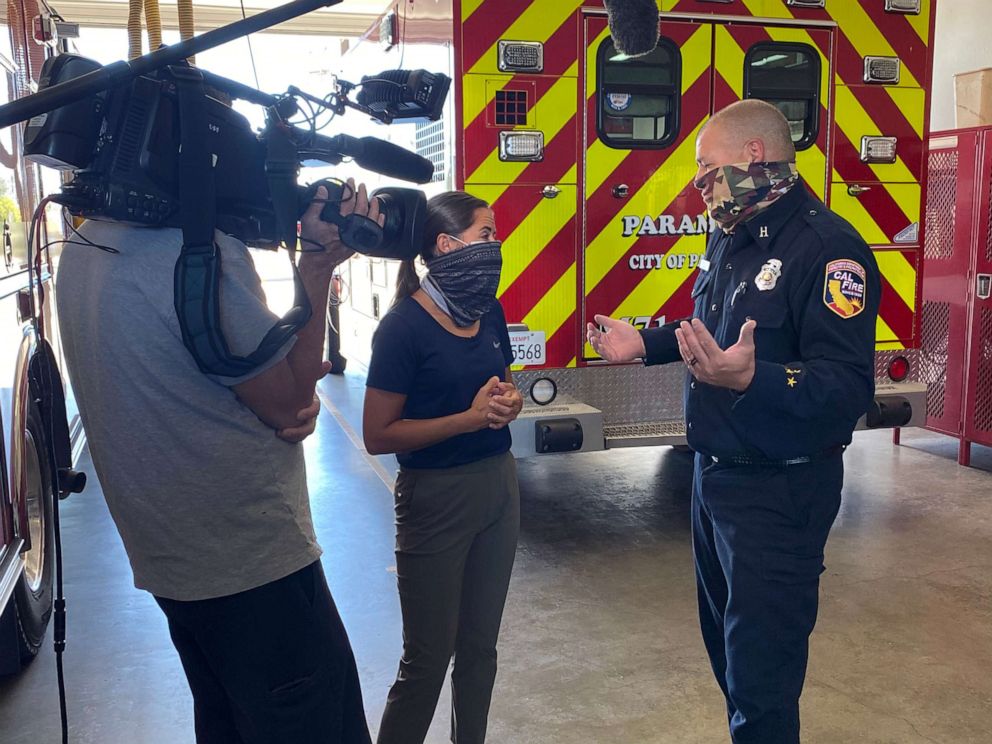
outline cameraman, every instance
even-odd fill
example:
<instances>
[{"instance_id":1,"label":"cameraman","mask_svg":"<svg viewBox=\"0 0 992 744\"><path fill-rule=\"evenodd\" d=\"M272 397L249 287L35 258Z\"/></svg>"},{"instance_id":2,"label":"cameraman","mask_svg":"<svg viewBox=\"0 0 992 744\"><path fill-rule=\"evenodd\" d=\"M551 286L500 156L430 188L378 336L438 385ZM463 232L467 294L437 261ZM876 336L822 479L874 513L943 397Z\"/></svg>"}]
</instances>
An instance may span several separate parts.
<instances>
[{"instance_id":1,"label":"cameraman","mask_svg":"<svg viewBox=\"0 0 992 744\"><path fill-rule=\"evenodd\" d=\"M133 568L135 585L152 593L165 614L192 691L198 744L370 743L355 660L322 571L309 506L303 450L298 441L313 431L319 407L314 398L315 384L327 369L321 360L328 289L333 269L352 254L339 239L337 228L318 218L327 193L322 187L302 219L301 275L314 313L308 323L275 356L245 376L232 378L202 375L183 343L174 305L174 270L183 240L179 229L134 227L118 222L88 221L79 230L89 244L71 243L61 257L57 281L59 317L69 372L97 475ZM250 354L277 320L266 306L261 283L245 245L218 232L215 239L222 265L219 298L222 330L232 354ZM340 212L365 214L382 224L377 202L349 180Z\"/></svg>"}]
</instances>

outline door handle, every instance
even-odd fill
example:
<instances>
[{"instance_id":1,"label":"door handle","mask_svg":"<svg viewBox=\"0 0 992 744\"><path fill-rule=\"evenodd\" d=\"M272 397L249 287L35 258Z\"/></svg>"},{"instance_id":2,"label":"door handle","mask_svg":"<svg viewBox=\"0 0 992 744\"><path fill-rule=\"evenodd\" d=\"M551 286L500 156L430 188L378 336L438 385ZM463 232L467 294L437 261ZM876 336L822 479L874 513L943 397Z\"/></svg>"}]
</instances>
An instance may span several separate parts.
<instances>
[{"instance_id":1,"label":"door handle","mask_svg":"<svg viewBox=\"0 0 992 744\"><path fill-rule=\"evenodd\" d=\"M553 199L560 195L561 189L553 185L545 185L541 191L542 197L549 199Z\"/></svg>"},{"instance_id":2,"label":"door handle","mask_svg":"<svg viewBox=\"0 0 992 744\"><path fill-rule=\"evenodd\" d=\"M868 186L864 186L860 184L853 184L848 186L847 191L850 196L856 197L866 192L871 190L872 187Z\"/></svg>"},{"instance_id":3,"label":"door handle","mask_svg":"<svg viewBox=\"0 0 992 744\"><path fill-rule=\"evenodd\" d=\"M628 197L629 193L629 186L625 184L617 184L612 189L612 193L615 198L619 199L623 199Z\"/></svg>"}]
</instances>

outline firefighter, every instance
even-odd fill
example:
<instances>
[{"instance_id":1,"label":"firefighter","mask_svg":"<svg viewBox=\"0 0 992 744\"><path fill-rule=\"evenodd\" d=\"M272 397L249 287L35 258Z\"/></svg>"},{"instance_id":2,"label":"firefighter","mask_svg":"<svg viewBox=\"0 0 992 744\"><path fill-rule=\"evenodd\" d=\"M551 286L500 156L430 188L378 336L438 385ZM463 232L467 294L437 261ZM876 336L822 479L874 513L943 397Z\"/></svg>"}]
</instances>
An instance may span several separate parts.
<instances>
[{"instance_id":1,"label":"firefighter","mask_svg":"<svg viewBox=\"0 0 992 744\"><path fill-rule=\"evenodd\" d=\"M336 271L332 278L329 290L326 319L325 342L325 357L330 363L330 374L337 375L344 375L347 365L347 358L341 354L340 317L340 310L343 282L341 275Z\"/></svg>"},{"instance_id":2,"label":"firefighter","mask_svg":"<svg viewBox=\"0 0 992 744\"><path fill-rule=\"evenodd\" d=\"M808 658L808 640L817 616L819 576L823 570L824 546L840 505L843 474L842 455L859 417L868 409L874 394L874 335L880 292L879 270L869 248L853 228L809 192L798 175L788 121L770 104L750 99L732 105L712 117L698 134L696 185L720 229L712 235L693 290L694 318L645 331L600 315L588 328L588 340L602 357L615 362L643 358L648 365L682 360L686 367L685 408L688 443L696 452L692 497L692 530L701 631L714 673L726 699L731 737L736 744L797 744L800 740L799 704Z\"/></svg>"}]
</instances>

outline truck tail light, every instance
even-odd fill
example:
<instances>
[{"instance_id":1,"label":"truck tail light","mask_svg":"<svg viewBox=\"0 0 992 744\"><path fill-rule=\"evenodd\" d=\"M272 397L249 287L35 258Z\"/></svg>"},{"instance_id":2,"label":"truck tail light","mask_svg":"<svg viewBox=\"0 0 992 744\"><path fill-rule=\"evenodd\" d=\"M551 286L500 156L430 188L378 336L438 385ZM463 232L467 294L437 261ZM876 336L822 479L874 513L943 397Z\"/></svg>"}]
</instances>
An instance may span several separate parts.
<instances>
[{"instance_id":1,"label":"truck tail light","mask_svg":"<svg viewBox=\"0 0 992 744\"><path fill-rule=\"evenodd\" d=\"M890 379L894 382L901 382L908 377L910 370L910 363L906 357L898 356L893 359L889 364L887 372Z\"/></svg>"}]
</instances>

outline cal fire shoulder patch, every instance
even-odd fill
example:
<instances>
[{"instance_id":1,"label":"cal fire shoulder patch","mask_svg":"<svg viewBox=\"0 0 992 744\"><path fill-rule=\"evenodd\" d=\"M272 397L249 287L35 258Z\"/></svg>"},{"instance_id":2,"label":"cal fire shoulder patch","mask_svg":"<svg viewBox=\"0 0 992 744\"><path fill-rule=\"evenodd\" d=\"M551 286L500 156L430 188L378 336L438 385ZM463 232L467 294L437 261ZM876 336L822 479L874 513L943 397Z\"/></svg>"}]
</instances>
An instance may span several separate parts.
<instances>
[{"instance_id":1,"label":"cal fire shoulder patch","mask_svg":"<svg viewBox=\"0 0 992 744\"><path fill-rule=\"evenodd\" d=\"M854 317L862 312L865 306L866 294L866 271L862 265L852 260L843 259L829 262L826 266L823 299L825 305L836 314L842 318L846 319Z\"/></svg>"}]
</instances>

